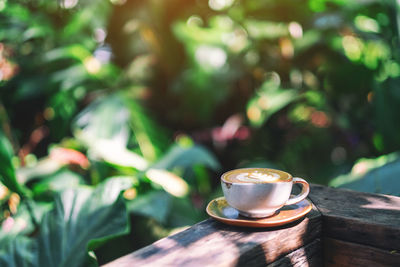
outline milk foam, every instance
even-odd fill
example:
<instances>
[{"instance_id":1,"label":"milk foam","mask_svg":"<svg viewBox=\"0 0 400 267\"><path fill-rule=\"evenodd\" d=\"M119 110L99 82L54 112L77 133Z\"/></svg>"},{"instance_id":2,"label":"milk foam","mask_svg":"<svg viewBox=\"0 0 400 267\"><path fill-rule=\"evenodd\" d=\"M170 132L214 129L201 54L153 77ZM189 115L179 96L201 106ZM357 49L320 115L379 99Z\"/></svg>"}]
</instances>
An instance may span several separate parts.
<instances>
[{"instance_id":1,"label":"milk foam","mask_svg":"<svg viewBox=\"0 0 400 267\"><path fill-rule=\"evenodd\" d=\"M251 182L255 183L260 182L273 182L280 178L280 175L277 173L271 173L273 172L268 173L264 173L256 171L252 171L254 172L247 172L238 174L238 175L234 178L243 182Z\"/></svg>"}]
</instances>

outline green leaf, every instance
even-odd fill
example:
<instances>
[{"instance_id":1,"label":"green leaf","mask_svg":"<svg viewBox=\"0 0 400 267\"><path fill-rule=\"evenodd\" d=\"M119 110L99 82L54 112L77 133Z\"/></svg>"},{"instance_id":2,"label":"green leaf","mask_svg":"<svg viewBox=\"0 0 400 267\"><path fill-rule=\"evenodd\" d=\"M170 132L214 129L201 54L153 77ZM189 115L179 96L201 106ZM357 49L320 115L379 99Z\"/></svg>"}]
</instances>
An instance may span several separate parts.
<instances>
[{"instance_id":1,"label":"green leaf","mask_svg":"<svg viewBox=\"0 0 400 267\"><path fill-rule=\"evenodd\" d=\"M177 197L183 197L188 194L189 190L189 187L185 180L173 173L162 169L158 169L150 168L150 169L146 171L146 176L153 184L154 185L156 184L161 186L165 191Z\"/></svg>"},{"instance_id":2,"label":"green leaf","mask_svg":"<svg viewBox=\"0 0 400 267\"><path fill-rule=\"evenodd\" d=\"M284 23L280 22L265 21L257 20L246 20L245 25L249 33L250 37L254 38L255 39L276 39L280 37L286 36L289 34L288 25Z\"/></svg>"},{"instance_id":3,"label":"green leaf","mask_svg":"<svg viewBox=\"0 0 400 267\"><path fill-rule=\"evenodd\" d=\"M0 266L17 267L22 267L35 266L36 260L34 253L33 254L34 248L34 242L30 239L24 236L20 235L15 237L9 237L0 239L0 244L4 244L0 248Z\"/></svg>"},{"instance_id":4,"label":"green leaf","mask_svg":"<svg viewBox=\"0 0 400 267\"><path fill-rule=\"evenodd\" d=\"M274 114L280 110L285 107L297 98L298 94L296 90L292 89L284 89L279 87L280 82L276 81L271 81L267 80L258 91L256 96L252 98L249 102L247 109L247 114L249 118L251 123L255 126L260 126L266 121Z\"/></svg>"},{"instance_id":5,"label":"green leaf","mask_svg":"<svg viewBox=\"0 0 400 267\"><path fill-rule=\"evenodd\" d=\"M400 153L396 152L373 159L361 159L353 166L352 171L348 174L339 176L331 181L329 185L336 187L341 187L363 192L378 193L396 195L400 195L400 179L397 178L400 176Z\"/></svg>"},{"instance_id":6,"label":"green leaf","mask_svg":"<svg viewBox=\"0 0 400 267\"><path fill-rule=\"evenodd\" d=\"M193 205L189 199L185 198L184 199L180 198L173 198L172 203L168 217L168 226L175 227L190 226L206 218L202 218L200 213L197 209L193 208Z\"/></svg>"},{"instance_id":7,"label":"green leaf","mask_svg":"<svg viewBox=\"0 0 400 267\"><path fill-rule=\"evenodd\" d=\"M141 195L136 198L128 203L128 207L129 211L134 213L153 218L159 222L163 224L166 222L170 209L172 198L173 197L164 191L155 191L144 194L146 195Z\"/></svg>"},{"instance_id":8,"label":"green leaf","mask_svg":"<svg viewBox=\"0 0 400 267\"><path fill-rule=\"evenodd\" d=\"M212 154L207 150L203 147L199 145L195 145L190 147L184 147L177 144L172 146L168 152L153 166L153 168L162 169L172 169L176 167L180 167L186 169L188 169L196 165L203 165L213 170L216 170L220 168L220 164L213 154Z\"/></svg>"},{"instance_id":9,"label":"green leaf","mask_svg":"<svg viewBox=\"0 0 400 267\"><path fill-rule=\"evenodd\" d=\"M17 169L17 176L18 180L21 184L25 184L30 181L39 177L47 176L53 174L62 168L63 165L59 162L49 157L46 157L41 159L33 166L25 167L21 167Z\"/></svg>"},{"instance_id":10,"label":"green leaf","mask_svg":"<svg viewBox=\"0 0 400 267\"><path fill-rule=\"evenodd\" d=\"M132 130L135 137L138 145L143 156L148 160L153 161L158 158L162 154L164 149L169 141L166 137L165 131L155 123L152 119L144 110L133 98L128 95L123 96L125 106L130 110L130 116L129 125Z\"/></svg>"},{"instance_id":11,"label":"green leaf","mask_svg":"<svg viewBox=\"0 0 400 267\"><path fill-rule=\"evenodd\" d=\"M11 144L5 136L1 129L0 131L0 160L1 164L0 171L0 181L11 190L21 195L26 195L30 193L27 188L19 184L16 178L15 171L11 161L13 154L13 150Z\"/></svg>"},{"instance_id":12,"label":"green leaf","mask_svg":"<svg viewBox=\"0 0 400 267\"><path fill-rule=\"evenodd\" d=\"M130 116L130 112L125 106L121 96L117 94L113 94L102 98L92 103L77 116L73 124L73 131L75 136L79 139L89 144L89 146L96 145L96 140L106 139L121 147L126 147L129 136L129 128L128 123Z\"/></svg>"},{"instance_id":13,"label":"green leaf","mask_svg":"<svg viewBox=\"0 0 400 267\"><path fill-rule=\"evenodd\" d=\"M66 58L73 58L79 60L83 62L85 58L91 56L91 52L82 45L78 44L74 44L72 45L59 48L56 48L44 54L44 60L48 61L52 61L61 59Z\"/></svg>"},{"instance_id":14,"label":"green leaf","mask_svg":"<svg viewBox=\"0 0 400 267\"><path fill-rule=\"evenodd\" d=\"M72 190L66 190L56 200L54 209L45 215L41 223L40 234L38 238L38 266L82 266L87 259L88 255L88 251L100 246L104 241L114 236L126 233L128 229L128 218L124 202L120 195L121 190L129 188L132 184L131 179L123 178L108 179L93 190L89 188L83 188Z\"/></svg>"},{"instance_id":15,"label":"green leaf","mask_svg":"<svg viewBox=\"0 0 400 267\"><path fill-rule=\"evenodd\" d=\"M141 156L127 149L123 146L108 140L103 139L98 141L92 145L89 151L89 154L91 157L100 158L106 162L118 166L133 168L143 171L148 167L148 162Z\"/></svg>"},{"instance_id":16,"label":"green leaf","mask_svg":"<svg viewBox=\"0 0 400 267\"><path fill-rule=\"evenodd\" d=\"M34 253L35 244L33 240L25 236L25 235L33 232L34 228L31 222L30 215L24 202L18 208L18 213L15 215L6 219L2 222L2 226L0 230L0 266L8 266L12 267L25 266L33 266L36 261Z\"/></svg>"},{"instance_id":17,"label":"green leaf","mask_svg":"<svg viewBox=\"0 0 400 267\"><path fill-rule=\"evenodd\" d=\"M71 171L66 168L63 168L58 171L52 174L45 177L39 182L34 185L33 190L35 195L40 194L47 192L58 192L62 191L66 189L76 188L78 185L83 184L83 177L74 172Z\"/></svg>"}]
</instances>

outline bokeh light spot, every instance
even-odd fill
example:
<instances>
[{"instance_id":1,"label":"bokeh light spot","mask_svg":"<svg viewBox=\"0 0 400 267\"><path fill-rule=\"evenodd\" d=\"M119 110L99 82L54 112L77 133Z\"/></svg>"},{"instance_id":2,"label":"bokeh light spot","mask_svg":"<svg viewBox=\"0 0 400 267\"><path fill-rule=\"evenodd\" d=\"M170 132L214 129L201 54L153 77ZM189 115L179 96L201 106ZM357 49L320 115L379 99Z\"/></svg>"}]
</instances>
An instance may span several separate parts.
<instances>
[{"instance_id":1,"label":"bokeh light spot","mask_svg":"<svg viewBox=\"0 0 400 267\"><path fill-rule=\"evenodd\" d=\"M107 35L106 31L104 30L106 29L101 28L97 28L96 30L95 28L94 35L94 39L99 43L103 43Z\"/></svg>"},{"instance_id":2,"label":"bokeh light spot","mask_svg":"<svg viewBox=\"0 0 400 267\"><path fill-rule=\"evenodd\" d=\"M209 7L214 10L219 11L225 9L229 7L233 4L234 0L209 0Z\"/></svg>"},{"instance_id":3,"label":"bokeh light spot","mask_svg":"<svg viewBox=\"0 0 400 267\"><path fill-rule=\"evenodd\" d=\"M79 0L63 0L62 3L62 7L66 9L70 9L75 7L78 3Z\"/></svg>"},{"instance_id":4,"label":"bokeh light spot","mask_svg":"<svg viewBox=\"0 0 400 267\"><path fill-rule=\"evenodd\" d=\"M7 4L7 0L0 0L0 11L4 10Z\"/></svg>"},{"instance_id":5,"label":"bokeh light spot","mask_svg":"<svg viewBox=\"0 0 400 267\"><path fill-rule=\"evenodd\" d=\"M128 200L134 200L132 199L136 198L137 194L137 190L135 188L131 188L126 190L125 191L123 194L124 198Z\"/></svg>"},{"instance_id":6,"label":"bokeh light spot","mask_svg":"<svg viewBox=\"0 0 400 267\"><path fill-rule=\"evenodd\" d=\"M100 71L101 67L101 62L96 58L92 56L88 57L84 60L84 65L87 71L91 74L96 74Z\"/></svg>"},{"instance_id":7,"label":"bokeh light spot","mask_svg":"<svg viewBox=\"0 0 400 267\"><path fill-rule=\"evenodd\" d=\"M294 48L292 43L290 39L286 38L281 38L279 43L280 45L281 53L284 58L292 58L294 54Z\"/></svg>"},{"instance_id":8,"label":"bokeh light spot","mask_svg":"<svg viewBox=\"0 0 400 267\"><path fill-rule=\"evenodd\" d=\"M342 44L346 55L349 59L353 61L357 61L361 58L363 46L363 43L357 38L349 35L342 38Z\"/></svg>"},{"instance_id":9,"label":"bokeh light spot","mask_svg":"<svg viewBox=\"0 0 400 267\"><path fill-rule=\"evenodd\" d=\"M203 25L203 21L200 16L195 15L190 16L187 20L187 22L186 22L188 26L195 26L199 27Z\"/></svg>"},{"instance_id":10,"label":"bokeh light spot","mask_svg":"<svg viewBox=\"0 0 400 267\"><path fill-rule=\"evenodd\" d=\"M311 115L311 123L315 126L319 128L325 128L329 126L330 124L330 120L326 113L322 111L313 111Z\"/></svg>"},{"instance_id":11,"label":"bokeh light spot","mask_svg":"<svg viewBox=\"0 0 400 267\"><path fill-rule=\"evenodd\" d=\"M301 25L297 22L291 22L288 27L290 35L294 38L301 38L303 35L303 30Z\"/></svg>"},{"instance_id":12,"label":"bokeh light spot","mask_svg":"<svg viewBox=\"0 0 400 267\"><path fill-rule=\"evenodd\" d=\"M250 120L256 122L258 122L261 118L261 110L257 107L253 105L254 106L249 107L247 111L247 115Z\"/></svg>"},{"instance_id":13,"label":"bokeh light spot","mask_svg":"<svg viewBox=\"0 0 400 267\"><path fill-rule=\"evenodd\" d=\"M52 107L48 107L44 110L43 114L44 118L49 121L50 120L52 120L54 118L55 114L55 112L53 108Z\"/></svg>"},{"instance_id":14,"label":"bokeh light spot","mask_svg":"<svg viewBox=\"0 0 400 267\"><path fill-rule=\"evenodd\" d=\"M110 0L111 3L117 5L122 5L126 3L128 1L126 0Z\"/></svg>"},{"instance_id":15,"label":"bokeh light spot","mask_svg":"<svg viewBox=\"0 0 400 267\"><path fill-rule=\"evenodd\" d=\"M215 69L220 68L226 63L227 56L225 51L222 49L218 47L210 46L206 45L202 45L197 48L195 53L195 57L198 63L205 68L211 68Z\"/></svg>"},{"instance_id":16,"label":"bokeh light spot","mask_svg":"<svg viewBox=\"0 0 400 267\"><path fill-rule=\"evenodd\" d=\"M372 93L374 92L369 92L367 95L367 99L369 103L371 103L373 99L374 94Z\"/></svg>"},{"instance_id":17,"label":"bokeh light spot","mask_svg":"<svg viewBox=\"0 0 400 267\"><path fill-rule=\"evenodd\" d=\"M376 33L380 31L380 29L379 25L376 20L373 19L366 16L360 15L358 15L354 20L354 22L357 28L362 31L369 32L374 32Z\"/></svg>"}]
</instances>

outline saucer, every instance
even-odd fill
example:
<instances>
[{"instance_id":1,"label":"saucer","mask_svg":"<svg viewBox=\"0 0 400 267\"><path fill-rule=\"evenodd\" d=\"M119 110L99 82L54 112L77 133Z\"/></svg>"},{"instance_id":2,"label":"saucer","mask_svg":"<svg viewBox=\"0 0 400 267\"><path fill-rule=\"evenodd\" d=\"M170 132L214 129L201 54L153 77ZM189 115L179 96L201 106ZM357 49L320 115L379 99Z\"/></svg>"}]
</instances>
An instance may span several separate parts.
<instances>
[{"instance_id":1,"label":"saucer","mask_svg":"<svg viewBox=\"0 0 400 267\"><path fill-rule=\"evenodd\" d=\"M273 215L269 217L256 219L252 218L245 217L239 214L237 210L228 205L228 204L224 197L220 197L211 201L206 208L207 214L217 220L230 225L252 227L274 227L279 226L290 223L297 220L305 215L312 210L312 206L311 202L307 199L305 199L296 204L285 206L280 209Z\"/></svg>"}]
</instances>

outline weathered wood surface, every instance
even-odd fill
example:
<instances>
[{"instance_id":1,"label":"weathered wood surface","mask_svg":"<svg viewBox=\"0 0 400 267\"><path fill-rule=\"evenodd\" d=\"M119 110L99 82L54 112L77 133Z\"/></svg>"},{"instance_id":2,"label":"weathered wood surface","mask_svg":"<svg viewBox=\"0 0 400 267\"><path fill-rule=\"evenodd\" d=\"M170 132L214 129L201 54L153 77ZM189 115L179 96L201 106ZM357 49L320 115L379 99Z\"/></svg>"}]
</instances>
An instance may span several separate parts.
<instances>
[{"instance_id":1,"label":"weathered wood surface","mask_svg":"<svg viewBox=\"0 0 400 267\"><path fill-rule=\"evenodd\" d=\"M342 189L335 189L318 185L313 185L309 197L322 214L323 224L323 231L325 236L384 249L395 250L400 250L400 197L385 195L364 193Z\"/></svg>"},{"instance_id":2,"label":"weathered wood surface","mask_svg":"<svg viewBox=\"0 0 400 267\"><path fill-rule=\"evenodd\" d=\"M324 252L325 266L344 266L361 267L369 266L378 267L382 266L393 267L400 266L400 252L395 250L391 251L381 249L369 246L348 242L334 239L330 238L325 238L324 243Z\"/></svg>"},{"instance_id":3,"label":"weathered wood surface","mask_svg":"<svg viewBox=\"0 0 400 267\"><path fill-rule=\"evenodd\" d=\"M272 263L267 265L269 267L288 267L286 266L295 267L305 267L303 266L312 267L319 267L324 266L323 260L322 241L318 238L306 245L300 248L281 258ZM244 266L259 266L256 261L253 265L254 262L250 261Z\"/></svg>"},{"instance_id":4,"label":"weathered wood surface","mask_svg":"<svg viewBox=\"0 0 400 267\"><path fill-rule=\"evenodd\" d=\"M321 236L321 220L319 212L315 208L301 220L282 227L261 229L237 227L225 225L212 219L207 220L195 225L188 229L175 235L167 237L156 242L149 246L127 255L105 265L106 267L116 266L120 267L127 266L243 266L250 262L257 263L256 266L265 266L313 241ZM306 249L305 253L311 251Z\"/></svg>"},{"instance_id":5,"label":"weathered wood surface","mask_svg":"<svg viewBox=\"0 0 400 267\"><path fill-rule=\"evenodd\" d=\"M315 205L312 210L304 219L283 227L259 229L238 227L225 225L212 219L204 221L178 234L164 238L144 248L109 263L105 266L241 266L323 266L323 262L329 266L400 266L400 198L392 196L362 193L348 190L334 189L317 185L312 185L309 197Z\"/></svg>"}]
</instances>

